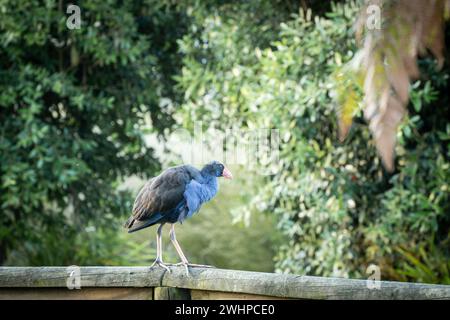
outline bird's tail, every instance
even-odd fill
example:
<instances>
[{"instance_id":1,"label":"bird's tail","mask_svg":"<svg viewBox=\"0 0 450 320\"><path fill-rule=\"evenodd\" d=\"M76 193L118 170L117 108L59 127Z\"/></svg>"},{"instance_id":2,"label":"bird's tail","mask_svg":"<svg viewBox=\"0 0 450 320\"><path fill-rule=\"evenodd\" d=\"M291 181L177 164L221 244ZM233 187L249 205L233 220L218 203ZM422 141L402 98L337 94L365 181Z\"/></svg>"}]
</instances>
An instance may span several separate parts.
<instances>
[{"instance_id":1,"label":"bird's tail","mask_svg":"<svg viewBox=\"0 0 450 320\"><path fill-rule=\"evenodd\" d=\"M132 216L125 222L124 227L128 229L128 233L131 233L153 225L160 222L162 218L162 217L161 213L157 213L148 219L143 220L139 220L135 219L136 218Z\"/></svg>"},{"instance_id":2,"label":"bird's tail","mask_svg":"<svg viewBox=\"0 0 450 320\"><path fill-rule=\"evenodd\" d=\"M125 223L124 223L123 227L126 228L131 228L134 222L134 217L132 216L131 215Z\"/></svg>"}]
</instances>

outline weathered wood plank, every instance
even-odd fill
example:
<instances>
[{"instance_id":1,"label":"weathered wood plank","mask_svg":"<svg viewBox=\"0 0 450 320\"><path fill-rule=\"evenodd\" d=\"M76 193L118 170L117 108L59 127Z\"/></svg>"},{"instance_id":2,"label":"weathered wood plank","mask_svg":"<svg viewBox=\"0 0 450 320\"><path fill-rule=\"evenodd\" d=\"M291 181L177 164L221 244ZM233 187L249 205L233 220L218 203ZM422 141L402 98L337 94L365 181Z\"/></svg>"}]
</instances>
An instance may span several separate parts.
<instances>
[{"instance_id":1,"label":"weathered wood plank","mask_svg":"<svg viewBox=\"0 0 450 320\"><path fill-rule=\"evenodd\" d=\"M82 300L152 300L153 294L153 288L112 288L100 287L98 288L86 288L70 290L65 288L0 288L0 300Z\"/></svg>"},{"instance_id":2,"label":"weathered wood plank","mask_svg":"<svg viewBox=\"0 0 450 320\"><path fill-rule=\"evenodd\" d=\"M307 299L450 299L450 286L381 281L379 289L369 289L365 280L359 280L339 278L331 278L254 272L203 268L191 268L191 276L187 276L182 268L177 268L164 275L162 283L164 286L227 292L245 293L277 297Z\"/></svg>"},{"instance_id":3,"label":"weathered wood plank","mask_svg":"<svg viewBox=\"0 0 450 320\"><path fill-rule=\"evenodd\" d=\"M259 295L243 293L227 292L214 291L200 290L191 290L191 300L269 300L290 299L288 298L275 297L271 296Z\"/></svg>"},{"instance_id":4,"label":"weathered wood plank","mask_svg":"<svg viewBox=\"0 0 450 320\"><path fill-rule=\"evenodd\" d=\"M379 290L368 288L365 280L361 280L265 273L207 268L191 268L190 276L187 276L183 267L171 267L170 273L161 268L137 267L81 267L80 271L81 287L168 287L207 291L227 292L285 298L312 299L450 299L450 286L381 281ZM66 287L67 280L70 273L66 267L0 267L0 288L25 288Z\"/></svg>"},{"instance_id":5,"label":"weathered wood plank","mask_svg":"<svg viewBox=\"0 0 450 320\"><path fill-rule=\"evenodd\" d=\"M160 285L165 270L159 268L139 267L80 267L81 287L155 287ZM0 267L0 287L67 287L67 281L70 275L72 268L66 267Z\"/></svg>"}]
</instances>

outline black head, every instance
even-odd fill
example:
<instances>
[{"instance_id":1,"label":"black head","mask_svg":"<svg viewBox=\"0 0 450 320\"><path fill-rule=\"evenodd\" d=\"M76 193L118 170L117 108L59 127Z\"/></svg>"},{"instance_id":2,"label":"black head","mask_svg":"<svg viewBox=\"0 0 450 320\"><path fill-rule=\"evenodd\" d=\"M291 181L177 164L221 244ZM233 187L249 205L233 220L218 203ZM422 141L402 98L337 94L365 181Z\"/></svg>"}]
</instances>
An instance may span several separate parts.
<instances>
[{"instance_id":1,"label":"black head","mask_svg":"<svg viewBox=\"0 0 450 320\"><path fill-rule=\"evenodd\" d=\"M232 179L232 175L230 171L221 163L217 161L212 161L204 166L202 169L202 172L216 177L224 177L228 179Z\"/></svg>"}]
</instances>

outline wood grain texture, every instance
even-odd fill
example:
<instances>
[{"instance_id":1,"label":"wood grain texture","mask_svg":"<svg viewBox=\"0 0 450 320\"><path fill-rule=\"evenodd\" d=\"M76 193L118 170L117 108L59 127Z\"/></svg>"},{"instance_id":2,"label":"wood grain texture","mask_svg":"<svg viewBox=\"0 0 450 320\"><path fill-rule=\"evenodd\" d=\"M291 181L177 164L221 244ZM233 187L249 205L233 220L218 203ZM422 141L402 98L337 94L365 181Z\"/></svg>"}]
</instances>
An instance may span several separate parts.
<instances>
[{"instance_id":1,"label":"wood grain texture","mask_svg":"<svg viewBox=\"0 0 450 320\"><path fill-rule=\"evenodd\" d=\"M153 296L153 288L83 288L70 290L66 288L0 288L0 300L152 300Z\"/></svg>"},{"instance_id":2,"label":"wood grain texture","mask_svg":"<svg viewBox=\"0 0 450 320\"><path fill-rule=\"evenodd\" d=\"M81 287L153 287L160 286L161 281L165 271L161 268L156 267L151 269L148 267L97 267L80 267ZM0 267L0 287L67 287L67 280L69 277L72 269L68 267Z\"/></svg>"},{"instance_id":3,"label":"wood grain texture","mask_svg":"<svg viewBox=\"0 0 450 320\"><path fill-rule=\"evenodd\" d=\"M365 280L359 280L339 278L333 278L266 273L205 268L191 268L191 277L187 277L182 268L180 268L164 275L163 282L164 286L227 292L246 293L276 297L306 299L450 299L450 286L381 281L380 289L369 289Z\"/></svg>"},{"instance_id":4,"label":"wood grain texture","mask_svg":"<svg viewBox=\"0 0 450 320\"><path fill-rule=\"evenodd\" d=\"M161 268L137 267L81 267L80 271L81 281L81 288L96 288L100 287L121 288L143 288L160 287L179 288L206 291L256 295L271 297L305 299L450 299L450 285L438 285L381 281L381 289L369 289L365 280L292 275L217 269L213 268L191 268L188 277L183 267L171 267L170 273ZM12 288L66 288L66 283L70 273L66 267L0 267L0 290ZM165 293L160 292L163 299Z\"/></svg>"},{"instance_id":5,"label":"wood grain texture","mask_svg":"<svg viewBox=\"0 0 450 320\"><path fill-rule=\"evenodd\" d=\"M291 299L289 298L285 298L269 296L243 293L227 292L214 291L200 290L190 290L191 296L191 300L278 300Z\"/></svg>"}]
</instances>

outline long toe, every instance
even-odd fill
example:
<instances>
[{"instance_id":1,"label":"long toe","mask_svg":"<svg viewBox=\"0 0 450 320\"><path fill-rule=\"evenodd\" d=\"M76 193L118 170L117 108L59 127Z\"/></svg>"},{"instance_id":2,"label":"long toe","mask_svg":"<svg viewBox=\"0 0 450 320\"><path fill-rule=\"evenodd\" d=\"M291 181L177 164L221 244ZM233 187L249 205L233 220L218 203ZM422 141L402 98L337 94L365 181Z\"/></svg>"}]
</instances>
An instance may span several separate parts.
<instances>
[{"instance_id":1,"label":"long toe","mask_svg":"<svg viewBox=\"0 0 450 320\"><path fill-rule=\"evenodd\" d=\"M173 265L176 266L184 266L185 268L186 274L189 278L190 275L189 271L189 267L206 268L215 268L214 266L206 265L196 264L181 262Z\"/></svg>"},{"instance_id":2,"label":"long toe","mask_svg":"<svg viewBox=\"0 0 450 320\"><path fill-rule=\"evenodd\" d=\"M160 260L156 259L150 267L151 268L152 268L156 265L157 265L165 269L170 273L171 272L167 264L164 263Z\"/></svg>"},{"instance_id":3,"label":"long toe","mask_svg":"<svg viewBox=\"0 0 450 320\"><path fill-rule=\"evenodd\" d=\"M190 275L189 272L189 268L190 264L185 262L180 262L173 265L176 266L184 266L186 273L186 274L189 278Z\"/></svg>"},{"instance_id":4,"label":"long toe","mask_svg":"<svg viewBox=\"0 0 450 320\"><path fill-rule=\"evenodd\" d=\"M207 265L198 264L188 263L178 262L180 263L173 264L173 266L184 266L186 265L190 267L194 267L207 268L215 268L215 266Z\"/></svg>"},{"instance_id":5,"label":"long toe","mask_svg":"<svg viewBox=\"0 0 450 320\"><path fill-rule=\"evenodd\" d=\"M209 265L195 264L189 263L187 264L191 267L207 268L216 268L213 266Z\"/></svg>"}]
</instances>

